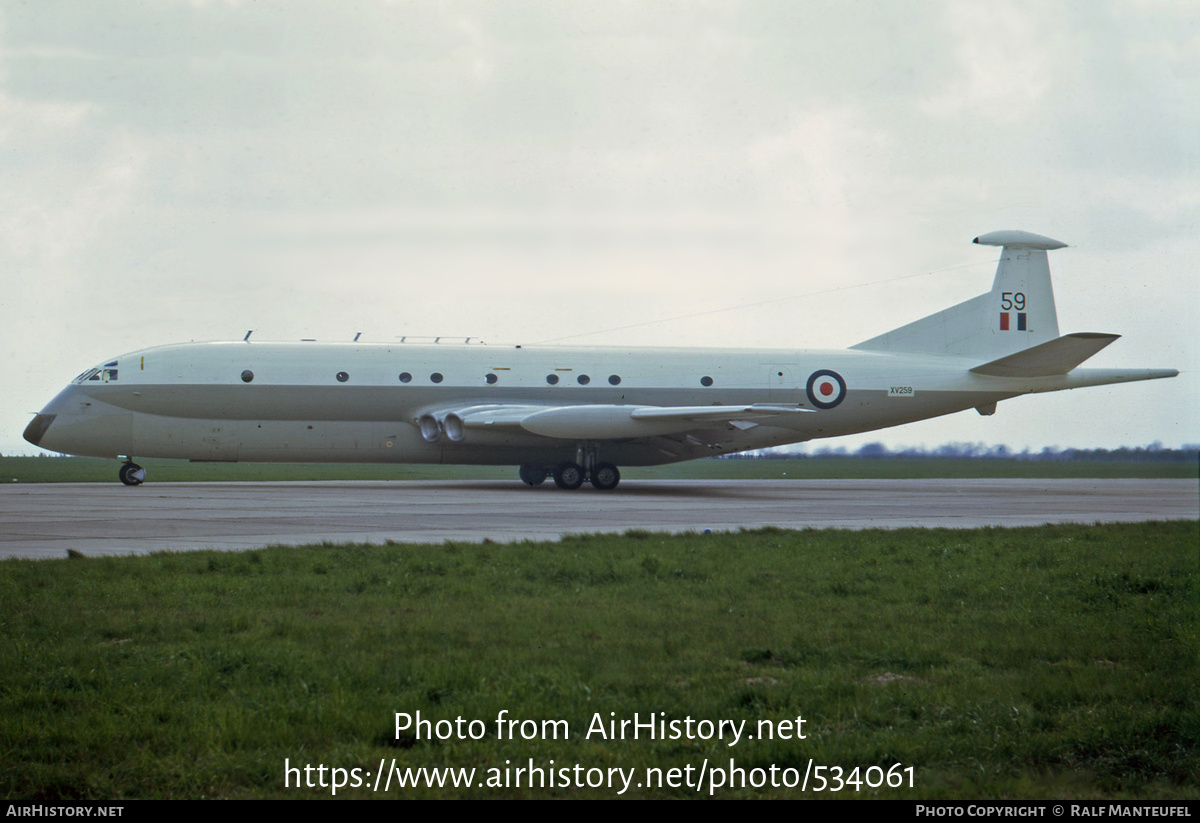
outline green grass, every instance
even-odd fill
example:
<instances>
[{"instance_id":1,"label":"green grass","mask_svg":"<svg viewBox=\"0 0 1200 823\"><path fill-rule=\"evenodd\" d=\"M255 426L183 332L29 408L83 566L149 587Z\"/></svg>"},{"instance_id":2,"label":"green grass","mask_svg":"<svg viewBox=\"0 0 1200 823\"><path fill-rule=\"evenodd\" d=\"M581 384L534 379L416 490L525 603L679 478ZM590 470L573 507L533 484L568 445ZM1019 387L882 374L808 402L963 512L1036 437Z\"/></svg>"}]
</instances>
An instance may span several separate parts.
<instances>
[{"instance_id":1,"label":"green grass","mask_svg":"<svg viewBox=\"0 0 1200 823\"><path fill-rule=\"evenodd\" d=\"M858 531L758 531L721 535L580 536L557 543L337 546L0 563L0 794L11 799L329 796L329 789L283 789L283 762L376 770L381 758L403 767L500 767L510 764L664 769L736 761L739 767L892 766L914 767L916 789L843 791L840 796L931 798L1194 798L1200 785L1200 696L1197 522L1014 529ZM584 740L592 717L612 713L718 720L805 719L805 741ZM483 740L422 740L394 732L394 712L419 712L428 719L481 719L489 725ZM568 721L569 740L497 740L494 720L501 709L517 719ZM614 796L609 789L393 789L385 796ZM798 790L717 789L717 796L797 796ZM693 789L634 789L632 796L698 796ZM337 796L381 796L360 788Z\"/></svg>"},{"instance_id":2,"label":"green grass","mask_svg":"<svg viewBox=\"0 0 1200 823\"><path fill-rule=\"evenodd\" d=\"M623 467L622 476L627 479L806 479L967 478L1197 478L1197 465L1189 462L1099 461L1091 460L1047 461L965 458L885 458L825 457L789 460L700 460L655 467ZM257 464L193 463L178 460L144 459L137 461L147 469L148 482L378 480L515 480L516 466L392 465L366 464ZM118 461L89 458L0 457L0 483L86 482L116 482Z\"/></svg>"}]
</instances>

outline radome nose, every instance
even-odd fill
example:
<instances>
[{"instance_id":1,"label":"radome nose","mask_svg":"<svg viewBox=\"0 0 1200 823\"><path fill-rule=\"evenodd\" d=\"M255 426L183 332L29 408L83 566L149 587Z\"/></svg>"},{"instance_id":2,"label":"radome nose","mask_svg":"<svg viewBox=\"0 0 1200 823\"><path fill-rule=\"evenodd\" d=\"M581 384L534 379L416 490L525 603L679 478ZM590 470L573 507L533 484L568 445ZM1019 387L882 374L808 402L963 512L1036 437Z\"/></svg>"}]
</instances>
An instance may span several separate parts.
<instances>
[{"instance_id":1,"label":"radome nose","mask_svg":"<svg viewBox=\"0 0 1200 823\"><path fill-rule=\"evenodd\" d=\"M24 439L36 446L40 446L40 442L48 429L54 421L57 416L56 414L50 414L38 413L25 429L23 435Z\"/></svg>"}]
</instances>

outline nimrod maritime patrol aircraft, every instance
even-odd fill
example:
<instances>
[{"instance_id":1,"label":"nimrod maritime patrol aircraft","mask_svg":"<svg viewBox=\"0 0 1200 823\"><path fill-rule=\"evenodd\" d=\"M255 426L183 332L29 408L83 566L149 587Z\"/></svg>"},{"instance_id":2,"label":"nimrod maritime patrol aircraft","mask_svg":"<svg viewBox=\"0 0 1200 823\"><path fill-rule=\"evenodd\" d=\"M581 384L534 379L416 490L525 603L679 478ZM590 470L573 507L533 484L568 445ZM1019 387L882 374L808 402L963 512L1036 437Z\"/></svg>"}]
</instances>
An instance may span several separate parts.
<instances>
[{"instance_id":1,"label":"nimrod maritime patrol aircraft","mask_svg":"<svg viewBox=\"0 0 1200 823\"><path fill-rule=\"evenodd\" d=\"M1119 337L1102 333L1059 334L1046 252L1066 244L1024 231L998 231L975 238L977 244L1003 247L991 291L840 351L808 350L649 349L339 343L208 342L155 347L117 357L80 374L31 421L23 436L36 446L73 455L124 458L118 477L129 486L142 483L146 475L133 456L212 461L495 464L518 465L521 480L535 486L551 477L560 488L614 489L620 480L619 466L654 465L870 431L975 408L982 415L993 415L998 402L1021 395L1176 376L1174 369L1080 369L1079 365Z\"/></svg>"}]
</instances>

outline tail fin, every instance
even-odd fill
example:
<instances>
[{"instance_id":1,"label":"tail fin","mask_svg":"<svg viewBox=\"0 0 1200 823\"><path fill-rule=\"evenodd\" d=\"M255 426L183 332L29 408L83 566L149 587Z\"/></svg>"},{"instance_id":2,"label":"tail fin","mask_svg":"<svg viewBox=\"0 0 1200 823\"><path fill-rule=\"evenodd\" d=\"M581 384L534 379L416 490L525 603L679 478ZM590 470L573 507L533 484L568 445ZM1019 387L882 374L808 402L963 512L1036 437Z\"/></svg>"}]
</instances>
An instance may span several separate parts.
<instances>
[{"instance_id":1,"label":"tail fin","mask_svg":"<svg viewBox=\"0 0 1200 823\"><path fill-rule=\"evenodd\" d=\"M1059 333L1046 251L1062 248L1067 245L1053 239L1022 231L998 231L975 238L975 244L1003 247L992 291L855 345L853 349L997 359L1055 339Z\"/></svg>"}]
</instances>

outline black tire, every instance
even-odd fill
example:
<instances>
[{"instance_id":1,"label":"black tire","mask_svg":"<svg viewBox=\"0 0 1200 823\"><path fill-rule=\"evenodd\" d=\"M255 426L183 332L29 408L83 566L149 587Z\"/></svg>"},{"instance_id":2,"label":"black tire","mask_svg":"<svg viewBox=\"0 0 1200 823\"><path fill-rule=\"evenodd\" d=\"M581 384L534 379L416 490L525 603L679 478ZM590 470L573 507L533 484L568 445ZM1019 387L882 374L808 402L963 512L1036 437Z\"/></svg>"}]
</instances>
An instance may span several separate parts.
<instances>
[{"instance_id":1,"label":"black tire","mask_svg":"<svg viewBox=\"0 0 1200 823\"><path fill-rule=\"evenodd\" d=\"M590 480L593 487L599 490L611 490L616 488L620 481L620 474L618 468L614 465L610 463L601 463L592 469Z\"/></svg>"},{"instance_id":2,"label":"black tire","mask_svg":"<svg viewBox=\"0 0 1200 823\"><path fill-rule=\"evenodd\" d=\"M140 485L144 482L145 472L143 468L137 464L129 462L122 465L119 471L119 477L122 483L128 486L135 486Z\"/></svg>"},{"instance_id":3,"label":"black tire","mask_svg":"<svg viewBox=\"0 0 1200 823\"><path fill-rule=\"evenodd\" d=\"M522 482L530 486L538 486L545 482L547 478L547 473L544 467L525 464L519 467L519 475Z\"/></svg>"},{"instance_id":4,"label":"black tire","mask_svg":"<svg viewBox=\"0 0 1200 823\"><path fill-rule=\"evenodd\" d=\"M554 479L557 486L561 489L570 490L577 489L583 484L585 473L583 467L573 462L568 462L562 464L555 469L554 474Z\"/></svg>"}]
</instances>

